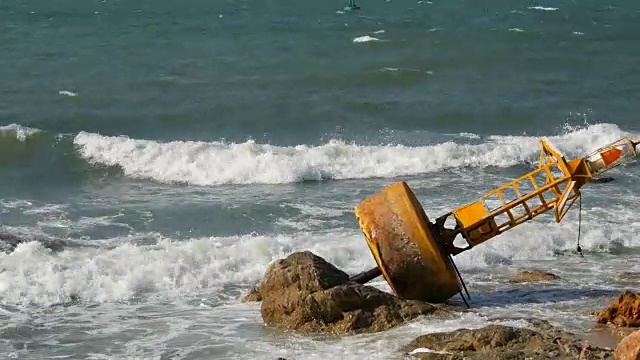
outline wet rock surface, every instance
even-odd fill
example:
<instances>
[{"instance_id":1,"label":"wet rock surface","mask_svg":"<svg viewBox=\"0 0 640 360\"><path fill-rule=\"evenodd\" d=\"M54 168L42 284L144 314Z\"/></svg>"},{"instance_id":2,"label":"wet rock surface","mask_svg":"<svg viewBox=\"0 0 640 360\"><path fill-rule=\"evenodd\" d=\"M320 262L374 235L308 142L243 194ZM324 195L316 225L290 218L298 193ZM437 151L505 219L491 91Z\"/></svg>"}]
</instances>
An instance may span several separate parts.
<instances>
[{"instance_id":1,"label":"wet rock surface","mask_svg":"<svg viewBox=\"0 0 640 360\"><path fill-rule=\"evenodd\" d=\"M518 273L513 279L509 280L510 283L522 283L529 282L544 281L555 280L560 279L560 277L552 273L538 270L534 270L530 271L526 270Z\"/></svg>"},{"instance_id":2,"label":"wet rock surface","mask_svg":"<svg viewBox=\"0 0 640 360\"><path fill-rule=\"evenodd\" d=\"M596 324L592 329L585 334L586 338L591 340L600 344L606 344L607 347L615 348L620 341L627 336L637 330L637 328L623 327L616 327L599 324Z\"/></svg>"},{"instance_id":3,"label":"wet rock surface","mask_svg":"<svg viewBox=\"0 0 640 360\"><path fill-rule=\"evenodd\" d=\"M449 314L443 305L438 306L418 301L404 300L370 286L363 285L350 281L347 274L313 253L306 251L291 254L287 258L275 261L268 269L257 290L262 298L261 313L265 325L305 332L346 334L383 331L402 324L422 315Z\"/></svg>"},{"instance_id":4,"label":"wet rock surface","mask_svg":"<svg viewBox=\"0 0 640 360\"><path fill-rule=\"evenodd\" d=\"M621 285L626 287L637 288L640 284L640 272L623 272L619 274L618 273L617 280Z\"/></svg>"},{"instance_id":5,"label":"wet rock surface","mask_svg":"<svg viewBox=\"0 0 640 360\"><path fill-rule=\"evenodd\" d=\"M14 234L4 232L0 232L0 251L7 253L12 253L19 245L23 243L27 243L33 241L37 241L41 243L44 247L53 251L61 251L67 247L67 243L61 240L57 239L35 239L24 237L19 236Z\"/></svg>"},{"instance_id":6,"label":"wet rock surface","mask_svg":"<svg viewBox=\"0 0 640 360\"><path fill-rule=\"evenodd\" d=\"M615 300L611 302L607 308L597 313L597 323L618 327L640 327L640 295L629 291L624 291Z\"/></svg>"},{"instance_id":7,"label":"wet rock surface","mask_svg":"<svg viewBox=\"0 0 640 360\"><path fill-rule=\"evenodd\" d=\"M616 360L640 360L640 330L638 330L625 337L618 345L615 350L614 354Z\"/></svg>"},{"instance_id":8,"label":"wet rock surface","mask_svg":"<svg viewBox=\"0 0 640 360\"><path fill-rule=\"evenodd\" d=\"M258 289L259 288L253 288L243 297L242 302L257 302L262 301L262 297Z\"/></svg>"},{"instance_id":9,"label":"wet rock surface","mask_svg":"<svg viewBox=\"0 0 640 360\"><path fill-rule=\"evenodd\" d=\"M612 359L613 350L591 346L586 341L577 339L573 334L556 330L540 332L529 329L497 325L491 325L478 329L460 329L452 332L428 334L419 337L402 349L404 353L415 358L432 360L493 359L508 360L533 359Z\"/></svg>"}]
</instances>

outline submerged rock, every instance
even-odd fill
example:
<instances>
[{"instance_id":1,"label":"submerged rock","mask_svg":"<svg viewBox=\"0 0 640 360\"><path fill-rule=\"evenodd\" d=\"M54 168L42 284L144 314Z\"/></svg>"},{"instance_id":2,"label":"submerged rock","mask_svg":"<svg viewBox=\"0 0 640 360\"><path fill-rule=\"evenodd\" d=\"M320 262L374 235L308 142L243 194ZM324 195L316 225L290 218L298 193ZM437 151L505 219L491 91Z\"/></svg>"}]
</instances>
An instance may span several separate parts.
<instances>
[{"instance_id":1,"label":"submerged rock","mask_svg":"<svg viewBox=\"0 0 640 360\"><path fill-rule=\"evenodd\" d=\"M33 241L39 241L44 247L53 251L61 251L67 247L67 243L61 240L57 239L49 240L51 239L34 239L22 237L12 234L4 232L0 232L0 251L7 253L12 253L19 245L23 243L27 243Z\"/></svg>"},{"instance_id":2,"label":"submerged rock","mask_svg":"<svg viewBox=\"0 0 640 360\"><path fill-rule=\"evenodd\" d=\"M634 287L640 284L640 272L623 272L617 275L617 282L624 286Z\"/></svg>"},{"instance_id":3,"label":"submerged rock","mask_svg":"<svg viewBox=\"0 0 640 360\"><path fill-rule=\"evenodd\" d=\"M638 330L625 337L618 345L615 350L614 354L616 360L640 360L640 330Z\"/></svg>"},{"instance_id":4,"label":"submerged rock","mask_svg":"<svg viewBox=\"0 0 640 360\"><path fill-rule=\"evenodd\" d=\"M594 178L590 180L593 183L599 184L613 182L611 181L615 181L615 178L611 177L602 177L598 178Z\"/></svg>"},{"instance_id":5,"label":"submerged rock","mask_svg":"<svg viewBox=\"0 0 640 360\"><path fill-rule=\"evenodd\" d=\"M619 279L624 280L635 280L640 281L640 272L623 272L619 274Z\"/></svg>"},{"instance_id":6,"label":"submerged rock","mask_svg":"<svg viewBox=\"0 0 640 360\"><path fill-rule=\"evenodd\" d=\"M624 291L605 309L597 314L597 323L611 325L618 327L640 327L640 295L629 291Z\"/></svg>"},{"instance_id":7,"label":"submerged rock","mask_svg":"<svg viewBox=\"0 0 640 360\"><path fill-rule=\"evenodd\" d=\"M446 333L437 333L420 336L403 348L403 352L421 359L439 360L476 359L480 360L501 359L607 359L612 357L612 350L590 346L587 342L575 338L573 334L558 331L540 332L529 329L497 325L491 325L478 329L461 329Z\"/></svg>"},{"instance_id":8,"label":"submerged rock","mask_svg":"<svg viewBox=\"0 0 640 360\"><path fill-rule=\"evenodd\" d=\"M555 280L561 278L553 273L537 270L532 271L522 271L517 274L513 279L509 280L510 283L518 283L538 281L542 281Z\"/></svg>"},{"instance_id":9,"label":"submerged rock","mask_svg":"<svg viewBox=\"0 0 640 360\"><path fill-rule=\"evenodd\" d=\"M257 302L262 301L262 297L258 289L259 288L254 288L250 290L248 294L243 297L242 302Z\"/></svg>"},{"instance_id":10,"label":"submerged rock","mask_svg":"<svg viewBox=\"0 0 640 360\"><path fill-rule=\"evenodd\" d=\"M258 291L262 298L261 315L266 325L305 332L317 332L342 334L383 331L411 320L421 315L446 313L443 307L417 301L404 300L370 286L363 285L350 281L347 274L313 253L306 251L292 254L271 264L259 286Z\"/></svg>"}]
</instances>

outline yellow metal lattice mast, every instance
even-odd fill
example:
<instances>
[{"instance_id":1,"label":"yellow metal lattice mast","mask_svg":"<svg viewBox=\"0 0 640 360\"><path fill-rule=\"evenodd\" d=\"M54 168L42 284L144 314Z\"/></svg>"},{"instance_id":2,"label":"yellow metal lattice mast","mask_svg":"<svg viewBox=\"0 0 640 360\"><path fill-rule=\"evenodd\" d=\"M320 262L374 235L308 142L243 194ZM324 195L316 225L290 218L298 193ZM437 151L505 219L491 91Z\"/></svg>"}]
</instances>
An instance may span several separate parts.
<instances>
[{"instance_id":1,"label":"yellow metal lattice mast","mask_svg":"<svg viewBox=\"0 0 640 360\"><path fill-rule=\"evenodd\" d=\"M605 172L636 156L637 152L636 147L637 143L625 137L599 149L584 157L569 161L546 140L541 140L542 147L539 165L537 169L486 194L477 201L458 208L444 216L453 215L456 221L456 229L447 236L461 234L470 245L466 250L552 209L553 208L556 222L560 222L574 203L580 196L580 187ZM440 218L438 224L443 223Z\"/></svg>"}]
</instances>

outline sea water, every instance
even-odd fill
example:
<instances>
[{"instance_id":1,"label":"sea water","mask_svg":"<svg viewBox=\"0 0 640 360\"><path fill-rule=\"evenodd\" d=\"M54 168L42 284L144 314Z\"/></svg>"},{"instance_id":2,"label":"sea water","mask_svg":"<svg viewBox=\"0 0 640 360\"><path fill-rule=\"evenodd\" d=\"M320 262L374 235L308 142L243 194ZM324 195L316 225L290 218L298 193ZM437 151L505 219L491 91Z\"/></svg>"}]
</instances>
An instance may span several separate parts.
<instances>
[{"instance_id":1,"label":"sea water","mask_svg":"<svg viewBox=\"0 0 640 360\"><path fill-rule=\"evenodd\" d=\"M257 303L240 303L240 298L258 282L271 262L299 250L311 250L352 275L375 265L352 211L358 202L395 181L406 180L433 219L536 167L542 136L572 159L624 136L639 137L640 53L640 4L630 0L606 1L361 1L359 11L342 12L345 2L149 0L56 1L0 0L0 231L35 239L64 239L69 246L55 253L36 240L20 245L13 253L0 255L0 357L26 359L276 359L386 359L398 356L398 349L420 334L498 323L525 327L527 317L545 319L566 330L586 333L595 325L592 312L605 306L623 289L639 290L640 286L620 274L640 270L640 219L638 215L640 167L634 162L608 173L616 181L584 186L580 238L584 258L577 255L578 206L558 225L550 214L541 216L454 258L471 293L470 311L443 319L422 318L387 332L345 337L303 336L264 327ZM516 285L507 282L521 269L552 271L562 279L548 283ZM379 277L372 285L391 291Z\"/></svg>"}]
</instances>

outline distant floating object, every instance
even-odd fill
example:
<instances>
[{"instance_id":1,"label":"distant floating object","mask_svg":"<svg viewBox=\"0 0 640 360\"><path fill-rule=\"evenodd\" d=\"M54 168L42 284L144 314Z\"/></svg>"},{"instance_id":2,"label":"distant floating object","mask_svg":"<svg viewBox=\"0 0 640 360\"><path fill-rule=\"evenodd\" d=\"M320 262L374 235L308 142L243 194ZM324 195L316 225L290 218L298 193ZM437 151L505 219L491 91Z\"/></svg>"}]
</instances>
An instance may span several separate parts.
<instances>
[{"instance_id":1,"label":"distant floating object","mask_svg":"<svg viewBox=\"0 0 640 360\"><path fill-rule=\"evenodd\" d=\"M349 0L349 1L348 5L343 8L344 11L348 11L359 10L360 8L355 2L355 0Z\"/></svg>"}]
</instances>

